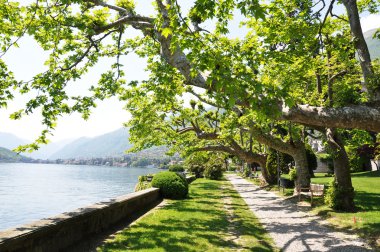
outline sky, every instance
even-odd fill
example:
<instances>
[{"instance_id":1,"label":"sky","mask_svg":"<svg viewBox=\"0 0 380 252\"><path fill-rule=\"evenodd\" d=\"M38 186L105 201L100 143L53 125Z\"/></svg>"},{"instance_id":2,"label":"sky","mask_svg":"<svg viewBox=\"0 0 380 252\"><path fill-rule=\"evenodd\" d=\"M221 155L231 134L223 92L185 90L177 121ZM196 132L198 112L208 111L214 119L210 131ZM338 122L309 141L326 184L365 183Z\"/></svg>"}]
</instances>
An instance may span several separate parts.
<instances>
[{"instance_id":1,"label":"sky","mask_svg":"<svg viewBox=\"0 0 380 252\"><path fill-rule=\"evenodd\" d=\"M115 98L96 103L97 107L92 113L88 121L83 120L79 114L66 115L59 119L57 128L54 132L54 136L50 137L51 142L56 142L67 139L73 139L85 136L90 137L103 134L120 128L130 117L129 113L123 109L124 104ZM31 37L23 37L19 43L19 48L13 48L2 58L8 65L9 69L14 72L17 79L29 80L36 74L45 70L44 62L47 57L47 53L43 51ZM22 108L28 98L17 94L15 99L8 104L8 109L0 109L0 132L8 132L27 140L32 140L38 137L40 132L45 128L41 123L41 116L37 113L16 121L9 119L9 114ZM96 82L101 73L108 69L108 66L114 62L113 60L103 59L87 74L82 78L74 83L70 83L69 89L69 93L79 93L84 94L90 85ZM121 63L125 66L127 80L142 80L148 77L149 73L145 72L146 62L135 55L130 55L123 58ZM380 15L367 15L361 18L363 30L365 31L376 28L380 26ZM137 1L138 12L148 16L153 10L149 0ZM233 35L238 36L237 24L235 24Z\"/></svg>"}]
</instances>

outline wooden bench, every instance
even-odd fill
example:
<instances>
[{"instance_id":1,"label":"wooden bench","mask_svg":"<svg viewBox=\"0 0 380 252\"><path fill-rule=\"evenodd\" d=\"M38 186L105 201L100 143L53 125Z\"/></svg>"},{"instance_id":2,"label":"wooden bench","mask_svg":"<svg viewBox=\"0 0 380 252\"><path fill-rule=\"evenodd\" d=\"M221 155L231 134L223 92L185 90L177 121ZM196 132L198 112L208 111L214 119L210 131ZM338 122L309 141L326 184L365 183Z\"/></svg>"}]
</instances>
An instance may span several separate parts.
<instances>
[{"instance_id":1,"label":"wooden bench","mask_svg":"<svg viewBox=\"0 0 380 252\"><path fill-rule=\"evenodd\" d=\"M301 199L301 195L305 195L310 197L311 199L311 207L313 204L313 197L324 197L324 192L325 186L320 184L310 184L310 187L307 188L303 188L297 187L297 191L299 198L299 202Z\"/></svg>"}]
</instances>

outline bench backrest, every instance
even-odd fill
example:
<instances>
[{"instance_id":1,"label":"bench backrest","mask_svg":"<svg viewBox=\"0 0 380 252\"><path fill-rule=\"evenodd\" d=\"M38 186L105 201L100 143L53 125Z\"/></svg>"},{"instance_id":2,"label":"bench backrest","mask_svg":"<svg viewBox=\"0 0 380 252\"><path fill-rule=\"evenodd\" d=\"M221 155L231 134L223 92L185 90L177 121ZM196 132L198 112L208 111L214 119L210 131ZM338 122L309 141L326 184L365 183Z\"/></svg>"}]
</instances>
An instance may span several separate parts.
<instances>
[{"instance_id":1,"label":"bench backrest","mask_svg":"<svg viewBox=\"0 0 380 252\"><path fill-rule=\"evenodd\" d=\"M322 192L324 191L324 187L326 186L319 184L310 184L310 191L317 192Z\"/></svg>"}]
</instances>

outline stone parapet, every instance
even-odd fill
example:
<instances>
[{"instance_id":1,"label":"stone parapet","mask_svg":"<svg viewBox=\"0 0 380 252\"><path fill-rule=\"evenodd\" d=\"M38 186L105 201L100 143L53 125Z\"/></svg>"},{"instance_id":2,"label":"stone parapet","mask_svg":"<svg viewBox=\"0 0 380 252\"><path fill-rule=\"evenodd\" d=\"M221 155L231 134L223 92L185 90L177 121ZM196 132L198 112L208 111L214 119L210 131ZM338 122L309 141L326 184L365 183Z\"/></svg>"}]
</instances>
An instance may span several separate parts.
<instances>
[{"instance_id":1,"label":"stone parapet","mask_svg":"<svg viewBox=\"0 0 380 252\"><path fill-rule=\"evenodd\" d=\"M52 217L44 219L28 224L0 232L0 252L27 251L40 252L47 251L51 252L58 251L65 251L65 248L69 247L96 234L106 230L122 221L133 220L138 213L151 208L158 204L162 199L158 188L151 188L119 197L105 202L102 202Z\"/></svg>"}]
</instances>

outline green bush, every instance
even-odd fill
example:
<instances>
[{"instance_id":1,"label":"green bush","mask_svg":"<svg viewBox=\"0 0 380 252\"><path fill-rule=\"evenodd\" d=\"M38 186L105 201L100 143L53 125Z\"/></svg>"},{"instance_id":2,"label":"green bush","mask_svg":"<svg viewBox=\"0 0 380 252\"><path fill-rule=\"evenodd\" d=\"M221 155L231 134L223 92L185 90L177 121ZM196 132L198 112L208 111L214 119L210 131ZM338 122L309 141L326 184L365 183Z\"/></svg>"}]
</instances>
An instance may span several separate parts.
<instances>
[{"instance_id":1,"label":"green bush","mask_svg":"<svg viewBox=\"0 0 380 252\"><path fill-rule=\"evenodd\" d=\"M169 166L169 171L176 172L184 172L185 170L183 166L179 164L174 164Z\"/></svg>"},{"instance_id":2,"label":"green bush","mask_svg":"<svg viewBox=\"0 0 380 252\"><path fill-rule=\"evenodd\" d=\"M242 176L245 178L251 177L250 176L252 172L251 169L249 165L247 165L246 167L245 165Z\"/></svg>"},{"instance_id":3,"label":"green bush","mask_svg":"<svg viewBox=\"0 0 380 252\"><path fill-rule=\"evenodd\" d=\"M140 181L136 184L135 188L135 192L147 189L152 187L152 184L149 182L145 181L141 182Z\"/></svg>"},{"instance_id":4,"label":"green bush","mask_svg":"<svg viewBox=\"0 0 380 252\"><path fill-rule=\"evenodd\" d=\"M216 180L221 179L223 175L223 171L222 167L218 166L206 166L204 173L204 176L209 179Z\"/></svg>"},{"instance_id":5,"label":"green bush","mask_svg":"<svg viewBox=\"0 0 380 252\"><path fill-rule=\"evenodd\" d=\"M291 168L289 171L289 179L293 181L296 181L297 177L297 173L295 168Z\"/></svg>"},{"instance_id":6,"label":"green bush","mask_svg":"<svg viewBox=\"0 0 380 252\"><path fill-rule=\"evenodd\" d=\"M143 175L138 177L138 182L135 187L135 192L147 189L152 187L151 183L152 182L148 181L148 177L153 177L153 174L149 174L147 175Z\"/></svg>"},{"instance_id":7,"label":"green bush","mask_svg":"<svg viewBox=\"0 0 380 252\"><path fill-rule=\"evenodd\" d=\"M185 178L182 177L175 173L176 172L164 171L166 172L161 172L155 175L151 183L153 187L160 188L162 194L164 198L175 199L180 199L185 198L188 194L188 184Z\"/></svg>"},{"instance_id":8,"label":"green bush","mask_svg":"<svg viewBox=\"0 0 380 252\"><path fill-rule=\"evenodd\" d=\"M197 179L198 178L203 177L203 173L205 168L204 165L209 159L208 155L204 154L206 153L197 152L185 158L185 165L187 169L187 171L194 173Z\"/></svg>"},{"instance_id":9,"label":"green bush","mask_svg":"<svg viewBox=\"0 0 380 252\"><path fill-rule=\"evenodd\" d=\"M366 159L364 157L358 156L354 154L350 155L349 156L349 161L350 171L353 172L360 172L364 170L363 168L365 167Z\"/></svg>"},{"instance_id":10,"label":"green bush","mask_svg":"<svg viewBox=\"0 0 380 252\"><path fill-rule=\"evenodd\" d=\"M223 166L224 164L222 160L217 158L212 158L214 159L210 159L207 163L204 172L204 176L209 179L216 180L220 179L223 177L223 173L224 169Z\"/></svg>"},{"instance_id":11,"label":"green bush","mask_svg":"<svg viewBox=\"0 0 380 252\"><path fill-rule=\"evenodd\" d=\"M334 178L334 180L330 182L328 189L326 190L325 201L327 205L335 210L345 210L344 205L343 198L346 197L350 197L352 200L354 197L354 192L353 188L346 190L338 186Z\"/></svg>"},{"instance_id":12,"label":"green bush","mask_svg":"<svg viewBox=\"0 0 380 252\"><path fill-rule=\"evenodd\" d=\"M316 170L317 166L317 158L313 151L312 150L310 146L307 146L306 149L306 154L308 165L309 172L312 177L314 177L314 173L313 170Z\"/></svg>"},{"instance_id":13,"label":"green bush","mask_svg":"<svg viewBox=\"0 0 380 252\"><path fill-rule=\"evenodd\" d=\"M266 167L268 174L268 181L266 181L270 184L276 184L277 180L277 168L279 164L280 172L284 174L289 174L289 168L288 164L292 162L293 162L293 158L289 155L284 153L278 152L278 159L279 163L278 165L277 162L277 151L270 149L268 153Z\"/></svg>"}]
</instances>

